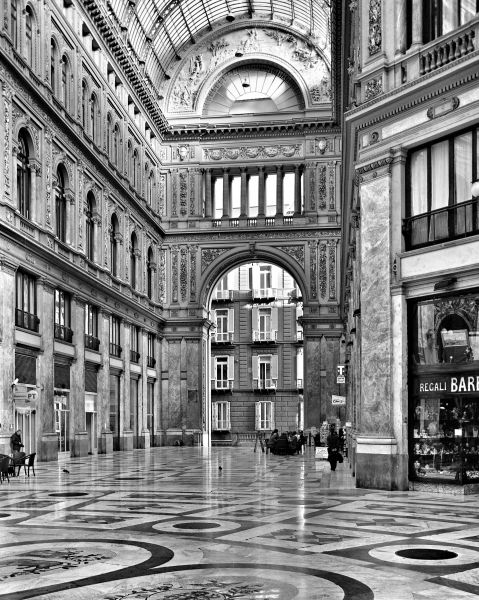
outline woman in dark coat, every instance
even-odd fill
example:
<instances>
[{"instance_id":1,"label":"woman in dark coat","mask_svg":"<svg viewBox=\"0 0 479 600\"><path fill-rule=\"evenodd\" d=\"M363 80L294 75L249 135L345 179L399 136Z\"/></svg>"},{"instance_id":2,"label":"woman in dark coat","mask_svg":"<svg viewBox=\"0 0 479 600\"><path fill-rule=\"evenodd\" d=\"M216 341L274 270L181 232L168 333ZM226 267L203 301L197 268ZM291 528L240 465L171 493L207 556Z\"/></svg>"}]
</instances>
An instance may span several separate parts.
<instances>
[{"instance_id":1,"label":"woman in dark coat","mask_svg":"<svg viewBox=\"0 0 479 600\"><path fill-rule=\"evenodd\" d=\"M331 424L330 428L330 432L327 438L328 460L331 466L331 471L335 471L337 464L339 456L340 439L334 424Z\"/></svg>"}]
</instances>

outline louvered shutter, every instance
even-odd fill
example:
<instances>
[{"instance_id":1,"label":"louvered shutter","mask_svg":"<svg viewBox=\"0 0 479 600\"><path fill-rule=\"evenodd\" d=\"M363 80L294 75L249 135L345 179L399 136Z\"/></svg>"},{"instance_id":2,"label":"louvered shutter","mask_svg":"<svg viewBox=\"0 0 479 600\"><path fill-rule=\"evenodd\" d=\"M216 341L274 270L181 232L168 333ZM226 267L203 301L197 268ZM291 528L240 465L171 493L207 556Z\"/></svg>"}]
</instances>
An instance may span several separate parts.
<instances>
[{"instance_id":1,"label":"louvered shutter","mask_svg":"<svg viewBox=\"0 0 479 600\"><path fill-rule=\"evenodd\" d=\"M261 427L261 404L260 402L256 402L255 407L255 429L260 431Z\"/></svg>"},{"instance_id":2,"label":"louvered shutter","mask_svg":"<svg viewBox=\"0 0 479 600\"><path fill-rule=\"evenodd\" d=\"M271 355L271 376L274 381L275 384L277 384L278 374L278 357L277 355L273 355L272 357Z\"/></svg>"},{"instance_id":3,"label":"louvered shutter","mask_svg":"<svg viewBox=\"0 0 479 600\"><path fill-rule=\"evenodd\" d=\"M211 359L211 367L210 365L211 371L211 380L216 380L216 362L215 357L212 356Z\"/></svg>"},{"instance_id":4,"label":"louvered shutter","mask_svg":"<svg viewBox=\"0 0 479 600\"><path fill-rule=\"evenodd\" d=\"M226 420L226 429L229 430L231 429L230 407L231 406L230 402L226 402L225 406L226 412L226 416L225 414Z\"/></svg>"},{"instance_id":5,"label":"louvered shutter","mask_svg":"<svg viewBox=\"0 0 479 600\"><path fill-rule=\"evenodd\" d=\"M251 316L252 314L252 337L253 341L260 338L259 337L258 333L259 331L259 316L258 307L254 307L253 306Z\"/></svg>"},{"instance_id":6,"label":"louvered shutter","mask_svg":"<svg viewBox=\"0 0 479 600\"><path fill-rule=\"evenodd\" d=\"M218 403L213 401L212 406L212 427L213 431L218 429Z\"/></svg>"},{"instance_id":7,"label":"louvered shutter","mask_svg":"<svg viewBox=\"0 0 479 600\"><path fill-rule=\"evenodd\" d=\"M228 356L228 379L229 381L233 381L234 379L234 356L232 355L230 356Z\"/></svg>"},{"instance_id":8,"label":"louvered shutter","mask_svg":"<svg viewBox=\"0 0 479 600\"><path fill-rule=\"evenodd\" d=\"M272 431L275 427L275 403L271 401L270 412L271 410L270 415L271 415L270 420L270 428Z\"/></svg>"},{"instance_id":9,"label":"louvered shutter","mask_svg":"<svg viewBox=\"0 0 479 600\"><path fill-rule=\"evenodd\" d=\"M273 307L271 313L271 339L275 341L278 330L278 309L277 307Z\"/></svg>"},{"instance_id":10,"label":"louvered shutter","mask_svg":"<svg viewBox=\"0 0 479 600\"><path fill-rule=\"evenodd\" d=\"M253 356L252 359L252 376L253 380L258 380L259 376L259 357L257 356Z\"/></svg>"}]
</instances>

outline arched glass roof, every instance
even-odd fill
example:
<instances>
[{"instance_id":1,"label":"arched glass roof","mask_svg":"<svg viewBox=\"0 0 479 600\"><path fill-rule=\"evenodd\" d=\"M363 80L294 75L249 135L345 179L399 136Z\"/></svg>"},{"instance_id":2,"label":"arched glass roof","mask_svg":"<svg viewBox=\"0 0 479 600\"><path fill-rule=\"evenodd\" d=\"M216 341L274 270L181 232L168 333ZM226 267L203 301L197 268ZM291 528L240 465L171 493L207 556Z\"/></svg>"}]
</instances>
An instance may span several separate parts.
<instances>
[{"instance_id":1,"label":"arched glass roof","mask_svg":"<svg viewBox=\"0 0 479 600\"><path fill-rule=\"evenodd\" d=\"M247 19L265 19L290 26L310 37L318 47L322 49L326 59L330 58L330 0L109 0L108 7L112 16L127 34L129 43L139 59L145 62L145 68L152 81L158 84L163 79L170 62L182 59L182 51L186 45L198 42L201 37L223 24L239 20L247 26Z\"/></svg>"}]
</instances>

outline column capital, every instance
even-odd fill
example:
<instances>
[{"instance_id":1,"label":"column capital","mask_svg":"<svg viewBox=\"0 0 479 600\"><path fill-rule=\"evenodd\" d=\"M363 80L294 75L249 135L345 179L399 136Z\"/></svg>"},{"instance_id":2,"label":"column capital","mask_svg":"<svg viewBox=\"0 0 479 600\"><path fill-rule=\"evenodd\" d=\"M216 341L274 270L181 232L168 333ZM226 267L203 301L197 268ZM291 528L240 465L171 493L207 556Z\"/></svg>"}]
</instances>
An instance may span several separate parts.
<instances>
[{"instance_id":1,"label":"column capital","mask_svg":"<svg viewBox=\"0 0 479 600\"><path fill-rule=\"evenodd\" d=\"M45 278L41 277L43 278L38 279L43 288L46 292L54 293L55 289L55 285Z\"/></svg>"}]
</instances>

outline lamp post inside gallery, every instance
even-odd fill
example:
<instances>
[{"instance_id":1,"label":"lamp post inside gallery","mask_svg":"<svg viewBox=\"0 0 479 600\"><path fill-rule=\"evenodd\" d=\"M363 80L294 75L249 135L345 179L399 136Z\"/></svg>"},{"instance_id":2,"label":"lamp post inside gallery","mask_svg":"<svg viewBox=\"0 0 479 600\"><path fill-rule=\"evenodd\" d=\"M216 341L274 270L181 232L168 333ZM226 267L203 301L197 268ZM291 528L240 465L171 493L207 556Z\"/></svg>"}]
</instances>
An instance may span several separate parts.
<instances>
[{"instance_id":1,"label":"lamp post inside gallery","mask_svg":"<svg viewBox=\"0 0 479 600\"><path fill-rule=\"evenodd\" d=\"M336 367L337 371L337 375L336 380L338 387L338 395L332 395L331 403L333 408L336 408L336 417L341 421L342 416L346 416L342 414L341 407L346 405L346 398L343 394L341 396L342 386L346 384L346 365L341 364Z\"/></svg>"}]
</instances>

